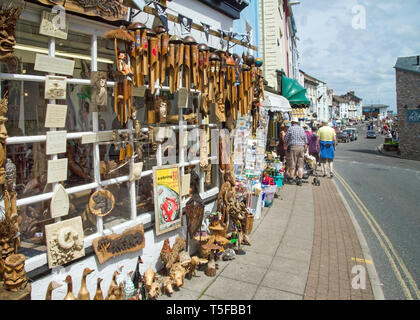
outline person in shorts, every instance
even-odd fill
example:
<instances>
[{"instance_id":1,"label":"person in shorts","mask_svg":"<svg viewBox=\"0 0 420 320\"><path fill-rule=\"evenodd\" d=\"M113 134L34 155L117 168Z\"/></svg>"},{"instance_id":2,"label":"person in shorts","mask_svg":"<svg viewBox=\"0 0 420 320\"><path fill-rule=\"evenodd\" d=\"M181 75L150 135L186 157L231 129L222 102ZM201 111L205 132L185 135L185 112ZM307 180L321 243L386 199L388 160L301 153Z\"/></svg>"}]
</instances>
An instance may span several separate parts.
<instances>
[{"instance_id":1,"label":"person in shorts","mask_svg":"<svg viewBox=\"0 0 420 320\"><path fill-rule=\"evenodd\" d=\"M296 183L298 186L302 186L303 171L304 159L304 155L306 151L308 142L305 131L299 124L299 119L294 116L291 120L291 127L288 129L284 139L287 145L287 156L286 160L288 169L288 176L292 181L295 179L296 167L297 169L297 174Z\"/></svg>"},{"instance_id":2,"label":"person in shorts","mask_svg":"<svg viewBox=\"0 0 420 320\"><path fill-rule=\"evenodd\" d=\"M322 172L323 177L327 177L327 167L329 170L329 174L331 178L334 176L333 171L333 160L335 156L336 134L334 129L328 126L328 124L326 121L322 121L322 127L318 131L318 136L320 151L320 160Z\"/></svg>"}]
</instances>

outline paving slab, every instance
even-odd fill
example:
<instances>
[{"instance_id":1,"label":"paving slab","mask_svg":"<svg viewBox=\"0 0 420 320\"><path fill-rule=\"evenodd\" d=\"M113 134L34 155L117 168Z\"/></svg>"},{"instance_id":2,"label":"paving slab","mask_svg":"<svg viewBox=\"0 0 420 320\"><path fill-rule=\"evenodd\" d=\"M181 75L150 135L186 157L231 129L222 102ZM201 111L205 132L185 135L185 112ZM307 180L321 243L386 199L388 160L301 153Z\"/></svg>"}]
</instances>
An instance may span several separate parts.
<instances>
[{"instance_id":1,"label":"paving slab","mask_svg":"<svg viewBox=\"0 0 420 320\"><path fill-rule=\"evenodd\" d=\"M268 268L236 262L231 264L225 268L221 274L221 276L235 280L238 280L255 284L259 284L263 277L266 272L267 272Z\"/></svg>"},{"instance_id":2,"label":"paving slab","mask_svg":"<svg viewBox=\"0 0 420 320\"><path fill-rule=\"evenodd\" d=\"M245 255L240 255L236 256L236 259L231 263L235 263L237 262L249 265L251 265L263 268L267 268L269 267L271 263L273 258L272 255L268 255L263 252L261 252L261 253L248 250L247 250Z\"/></svg>"},{"instance_id":3,"label":"paving slab","mask_svg":"<svg viewBox=\"0 0 420 320\"><path fill-rule=\"evenodd\" d=\"M257 290L256 294L253 299L254 300L302 300L302 295L298 295L293 293L288 292L267 287L263 286L260 286Z\"/></svg>"},{"instance_id":4,"label":"paving slab","mask_svg":"<svg viewBox=\"0 0 420 320\"><path fill-rule=\"evenodd\" d=\"M305 261L288 258L280 257L281 256L278 256L274 257L270 266L269 267L270 270L280 271L294 274L303 276L308 274L309 268L309 261L305 262Z\"/></svg>"},{"instance_id":5,"label":"paving slab","mask_svg":"<svg viewBox=\"0 0 420 320\"><path fill-rule=\"evenodd\" d=\"M284 272L276 270L269 270L265 275L261 285L267 287L280 290L285 291L296 294L303 295L305 290L306 282L307 277L306 276L291 274L293 273Z\"/></svg>"},{"instance_id":6,"label":"paving slab","mask_svg":"<svg viewBox=\"0 0 420 320\"><path fill-rule=\"evenodd\" d=\"M251 300L256 292L258 285L231 279L221 276L220 275L204 293L205 294L219 299L228 300Z\"/></svg>"},{"instance_id":7,"label":"paving slab","mask_svg":"<svg viewBox=\"0 0 420 320\"><path fill-rule=\"evenodd\" d=\"M274 256L288 258L298 260L305 262L306 262L310 261L312 252L312 248L303 248L293 247L285 245L280 245Z\"/></svg>"}]
</instances>

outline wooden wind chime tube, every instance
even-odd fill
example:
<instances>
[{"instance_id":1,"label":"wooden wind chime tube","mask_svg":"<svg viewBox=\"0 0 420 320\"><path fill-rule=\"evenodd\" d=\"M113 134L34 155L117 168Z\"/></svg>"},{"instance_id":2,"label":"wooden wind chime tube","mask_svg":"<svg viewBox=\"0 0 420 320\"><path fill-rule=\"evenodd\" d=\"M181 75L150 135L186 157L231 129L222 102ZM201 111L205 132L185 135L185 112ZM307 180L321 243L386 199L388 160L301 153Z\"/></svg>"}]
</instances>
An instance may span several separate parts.
<instances>
[{"instance_id":1,"label":"wooden wind chime tube","mask_svg":"<svg viewBox=\"0 0 420 320\"><path fill-rule=\"evenodd\" d=\"M157 36L151 36L149 39L149 87L151 94L154 94L155 90L155 84L157 80L157 75L159 70L158 67L159 61L158 57L159 47L159 40Z\"/></svg>"},{"instance_id":2,"label":"wooden wind chime tube","mask_svg":"<svg viewBox=\"0 0 420 320\"><path fill-rule=\"evenodd\" d=\"M176 54L176 47L175 43L169 43L169 54L167 59L169 74L169 90L172 95L175 91L175 76L176 60L175 62Z\"/></svg>"},{"instance_id":3,"label":"wooden wind chime tube","mask_svg":"<svg viewBox=\"0 0 420 320\"><path fill-rule=\"evenodd\" d=\"M148 70L149 72L149 61L148 57L149 51L148 46L149 48L149 43L147 35L147 30L143 28L140 32L141 40L141 47L139 48L141 60L141 70L143 81L143 85L144 83L144 77L149 75Z\"/></svg>"},{"instance_id":4,"label":"wooden wind chime tube","mask_svg":"<svg viewBox=\"0 0 420 320\"><path fill-rule=\"evenodd\" d=\"M183 42L181 42L180 44L179 42L177 53L177 64L175 72L175 91L177 91L181 86L181 79L180 75L182 69L183 72L184 68L184 50L185 46Z\"/></svg>"},{"instance_id":5,"label":"wooden wind chime tube","mask_svg":"<svg viewBox=\"0 0 420 320\"><path fill-rule=\"evenodd\" d=\"M195 89L198 89L199 87L199 67L198 46L197 44L193 44L189 47L191 47L191 65L192 81Z\"/></svg>"},{"instance_id":6,"label":"wooden wind chime tube","mask_svg":"<svg viewBox=\"0 0 420 320\"><path fill-rule=\"evenodd\" d=\"M160 48L161 46L160 61L160 77L159 75L160 81L160 86L162 87L166 79L166 70L168 66L169 54L169 34L165 33L161 33L161 43Z\"/></svg>"},{"instance_id":7,"label":"wooden wind chime tube","mask_svg":"<svg viewBox=\"0 0 420 320\"><path fill-rule=\"evenodd\" d=\"M184 51L183 80L183 87L185 87L190 93L191 85L191 61L190 52L191 46L187 44L186 43L184 47Z\"/></svg>"}]
</instances>

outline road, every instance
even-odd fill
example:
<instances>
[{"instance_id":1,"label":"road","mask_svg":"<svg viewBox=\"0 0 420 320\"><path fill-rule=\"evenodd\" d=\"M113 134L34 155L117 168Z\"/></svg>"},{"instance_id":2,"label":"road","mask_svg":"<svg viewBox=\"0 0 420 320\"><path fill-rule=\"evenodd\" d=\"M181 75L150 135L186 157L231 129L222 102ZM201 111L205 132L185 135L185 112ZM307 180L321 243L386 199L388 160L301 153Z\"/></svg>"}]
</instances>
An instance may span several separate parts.
<instances>
[{"instance_id":1,"label":"road","mask_svg":"<svg viewBox=\"0 0 420 320\"><path fill-rule=\"evenodd\" d=\"M419 248L420 238L420 161L404 160L383 155L376 151L376 147L384 141L383 135L378 135L378 139L366 139L366 126L358 126L359 136L357 141L346 143L340 143L337 148L334 164L337 175L333 177L350 206L361 228L370 250L374 264L383 287L385 299L390 300L405 300L409 299L420 300L420 252Z\"/></svg>"}]
</instances>

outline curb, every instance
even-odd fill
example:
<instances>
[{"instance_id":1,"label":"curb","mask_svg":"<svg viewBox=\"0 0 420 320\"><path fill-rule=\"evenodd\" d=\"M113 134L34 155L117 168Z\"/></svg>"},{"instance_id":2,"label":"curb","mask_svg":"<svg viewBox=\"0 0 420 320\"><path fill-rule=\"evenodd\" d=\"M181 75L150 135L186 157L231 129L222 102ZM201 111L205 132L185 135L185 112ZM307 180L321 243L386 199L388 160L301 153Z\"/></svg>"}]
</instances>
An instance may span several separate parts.
<instances>
[{"instance_id":1,"label":"curb","mask_svg":"<svg viewBox=\"0 0 420 320\"><path fill-rule=\"evenodd\" d=\"M357 235L362 249L365 260L369 260L373 261L367 242L357 221L353 212L344 196L338 186L336 181L333 178L333 182L336 188L351 219ZM380 280L375 267L374 263L370 264L367 263L366 265L371 283L373 293L375 300L385 300L383 291Z\"/></svg>"}]
</instances>

